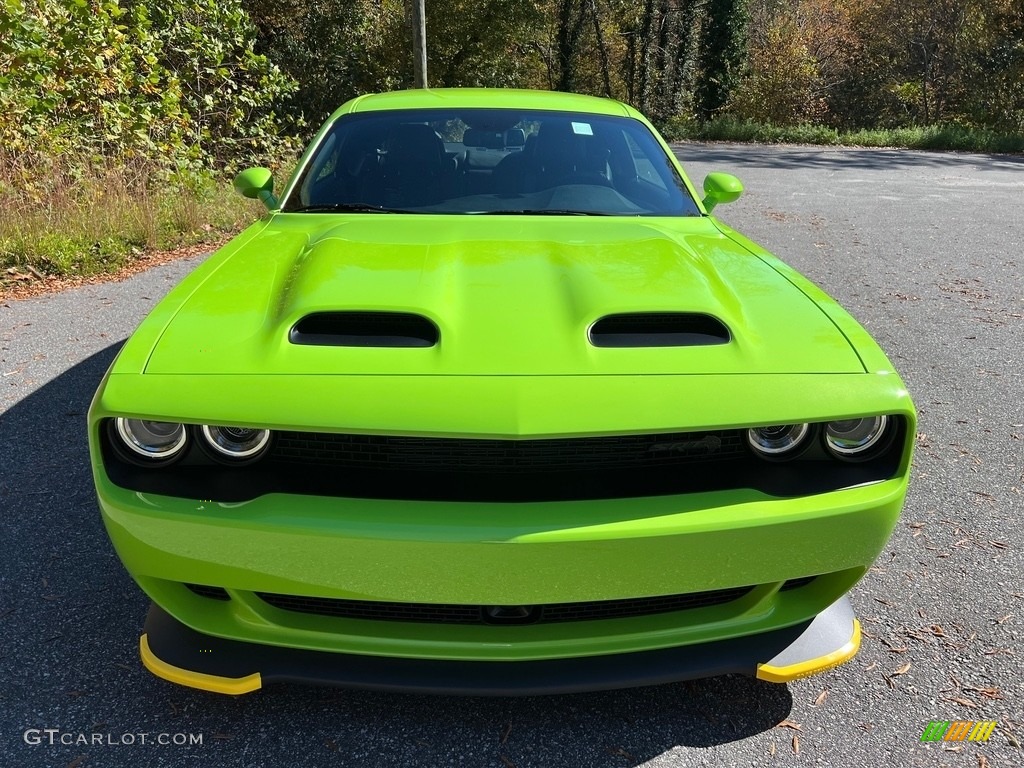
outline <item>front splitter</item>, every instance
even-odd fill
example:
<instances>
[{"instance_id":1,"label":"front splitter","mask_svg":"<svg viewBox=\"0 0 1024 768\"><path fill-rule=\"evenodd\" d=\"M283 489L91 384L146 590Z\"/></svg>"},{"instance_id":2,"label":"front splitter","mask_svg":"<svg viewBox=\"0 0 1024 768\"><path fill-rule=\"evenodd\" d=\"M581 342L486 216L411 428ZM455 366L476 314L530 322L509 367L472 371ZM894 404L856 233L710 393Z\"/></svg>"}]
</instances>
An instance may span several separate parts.
<instances>
[{"instance_id":1,"label":"front splitter","mask_svg":"<svg viewBox=\"0 0 1024 768\"><path fill-rule=\"evenodd\" d=\"M632 653L534 661L481 662L399 658L304 650L224 639L202 634L179 622L155 604L150 607L140 645L141 661L152 673L171 682L218 693L245 694L270 683L285 682L402 692L482 696L542 695L647 686L733 673L755 676L766 681L783 683L833 668L854 656L860 645L860 626L845 596L810 621L789 628L708 643Z\"/></svg>"}]
</instances>

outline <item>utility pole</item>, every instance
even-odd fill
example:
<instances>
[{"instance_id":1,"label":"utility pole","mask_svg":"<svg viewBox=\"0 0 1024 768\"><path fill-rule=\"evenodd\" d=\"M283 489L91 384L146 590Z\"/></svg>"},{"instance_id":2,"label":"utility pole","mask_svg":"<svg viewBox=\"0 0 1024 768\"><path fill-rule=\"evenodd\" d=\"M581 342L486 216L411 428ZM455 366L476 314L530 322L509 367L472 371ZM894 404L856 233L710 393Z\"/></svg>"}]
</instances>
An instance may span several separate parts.
<instances>
[{"instance_id":1,"label":"utility pole","mask_svg":"<svg viewBox=\"0 0 1024 768\"><path fill-rule=\"evenodd\" d=\"M414 65L414 88L427 88L427 63L425 17L425 0L412 0L413 55Z\"/></svg>"}]
</instances>

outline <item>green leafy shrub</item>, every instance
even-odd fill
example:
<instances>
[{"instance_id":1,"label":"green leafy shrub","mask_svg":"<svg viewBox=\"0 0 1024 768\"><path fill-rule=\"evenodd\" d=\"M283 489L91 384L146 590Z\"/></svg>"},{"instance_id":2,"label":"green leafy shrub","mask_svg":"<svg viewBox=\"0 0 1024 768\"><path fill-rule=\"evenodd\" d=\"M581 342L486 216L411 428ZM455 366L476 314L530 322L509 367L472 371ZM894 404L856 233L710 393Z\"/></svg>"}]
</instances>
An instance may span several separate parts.
<instances>
[{"instance_id":1,"label":"green leafy shrub","mask_svg":"<svg viewBox=\"0 0 1024 768\"><path fill-rule=\"evenodd\" d=\"M152 33L158 44L160 62L173 76L177 83L179 108L186 119L182 145L183 157L234 170L255 160L265 161L297 147L290 133L300 121L296 118L284 118L275 112L275 106L295 90L298 85L265 56L254 53L256 28L238 0L122 0L139 8L147 6L152 19Z\"/></svg>"},{"instance_id":2,"label":"green leafy shrub","mask_svg":"<svg viewBox=\"0 0 1024 768\"><path fill-rule=\"evenodd\" d=\"M159 156L181 146L187 117L180 110L177 78L159 61L160 45L152 33L148 12L143 4L127 9L117 3L82 0L2 0L0 7L0 147L12 154L40 156L74 154L89 158L114 154Z\"/></svg>"},{"instance_id":3,"label":"green leafy shrub","mask_svg":"<svg viewBox=\"0 0 1024 768\"><path fill-rule=\"evenodd\" d=\"M294 89L296 84L265 57L253 53L256 29L237 0L0 0L0 148L10 157L74 156L74 163L85 164L112 157L143 158L158 169L221 167L233 163L266 162L294 148L286 132L294 123L275 114L273 106Z\"/></svg>"}]
</instances>

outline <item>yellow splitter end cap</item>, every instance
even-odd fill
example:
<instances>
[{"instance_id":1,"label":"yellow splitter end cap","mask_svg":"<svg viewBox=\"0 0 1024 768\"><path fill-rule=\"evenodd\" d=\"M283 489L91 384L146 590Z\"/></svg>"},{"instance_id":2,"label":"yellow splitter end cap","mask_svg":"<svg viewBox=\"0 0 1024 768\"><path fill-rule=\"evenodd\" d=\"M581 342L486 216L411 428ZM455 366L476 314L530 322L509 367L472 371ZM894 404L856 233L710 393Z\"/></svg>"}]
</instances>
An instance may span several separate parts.
<instances>
[{"instance_id":1,"label":"yellow splitter end cap","mask_svg":"<svg viewBox=\"0 0 1024 768\"><path fill-rule=\"evenodd\" d=\"M849 660L858 652L861 644L861 625L854 616L848 600L844 597L817 616L797 640L767 663L758 664L756 678L770 682L785 683L832 669Z\"/></svg>"},{"instance_id":2,"label":"yellow splitter end cap","mask_svg":"<svg viewBox=\"0 0 1024 768\"><path fill-rule=\"evenodd\" d=\"M143 634L140 639L140 655L143 665L154 675L174 683L212 692L235 695L247 693L260 689L262 685L261 675L257 672L240 678L230 678L187 670L170 664L158 658L150 648L147 634Z\"/></svg>"}]
</instances>

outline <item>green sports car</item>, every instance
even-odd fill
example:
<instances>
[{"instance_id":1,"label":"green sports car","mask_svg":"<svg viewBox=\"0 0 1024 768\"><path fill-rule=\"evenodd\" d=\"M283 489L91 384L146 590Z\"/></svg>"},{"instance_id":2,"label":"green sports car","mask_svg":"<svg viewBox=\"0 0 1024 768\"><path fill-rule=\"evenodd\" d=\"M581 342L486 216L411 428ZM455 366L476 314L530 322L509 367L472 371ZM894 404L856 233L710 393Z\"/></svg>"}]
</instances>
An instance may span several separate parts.
<instances>
[{"instance_id":1,"label":"green sports car","mask_svg":"<svg viewBox=\"0 0 1024 768\"><path fill-rule=\"evenodd\" d=\"M737 199L743 188L732 175L710 173L698 195L664 141L638 112L616 101L550 92L438 89L365 96L344 104L319 131L278 198L267 169L244 170L234 182L241 194L264 201L268 214L206 260L156 307L120 351L94 397L89 416L91 460L103 520L121 560L152 602L139 648L144 666L167 680L212 691L241 694L278 680L397 690L506 695L616 688L736 672L780 683L836 666L857 653L861 632L845 595L870 567L892 533L907 490L916 416L906 388L877 344L837 303L789 267L712 216L713 207Z\"/></svg>"}]
</instances>

